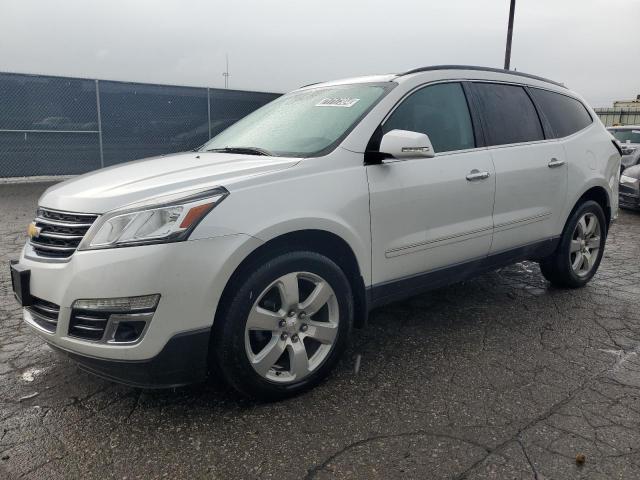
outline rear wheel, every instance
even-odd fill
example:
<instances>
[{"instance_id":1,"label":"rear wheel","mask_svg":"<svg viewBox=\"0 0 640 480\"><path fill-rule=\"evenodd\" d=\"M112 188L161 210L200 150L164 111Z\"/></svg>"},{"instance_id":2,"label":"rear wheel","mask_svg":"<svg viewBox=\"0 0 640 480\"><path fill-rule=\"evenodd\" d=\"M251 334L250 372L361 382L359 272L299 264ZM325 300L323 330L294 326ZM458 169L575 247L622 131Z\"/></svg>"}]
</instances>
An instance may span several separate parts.
<instances>
[{"instance_id":1,"label":"rear wheel","mask_svg":"<svg viewBox=\"0 0 640 480\"><path fill-rule=\"evenodd\" d=\"M242 393L265 400L276 400L297 394L314 386L328 374L345 349L353 318L353 302L350 285L343 271L330 259L314 252L297 251L281 255L263 264L246 269L247 273L236 282L237 290L224 312L216 320L213 341L214 355L219 369L229 383Z\"/></svg>"},{"instance_id":2,"label":"rear wheel","mask_svg":"<svg viewBox=\"0 0 640 480\"><path fill-rule=\"evenodd\" d=\"M556 286L574 288L582 287L588 283L595 274L599 266L603 254L607 231L606 221L603 210L597 202L589 200L580 205L573 213L569 219L561 238L560 243L554 253L540 262L541 271L546 279Z\"/></svg>"}]
</instances>

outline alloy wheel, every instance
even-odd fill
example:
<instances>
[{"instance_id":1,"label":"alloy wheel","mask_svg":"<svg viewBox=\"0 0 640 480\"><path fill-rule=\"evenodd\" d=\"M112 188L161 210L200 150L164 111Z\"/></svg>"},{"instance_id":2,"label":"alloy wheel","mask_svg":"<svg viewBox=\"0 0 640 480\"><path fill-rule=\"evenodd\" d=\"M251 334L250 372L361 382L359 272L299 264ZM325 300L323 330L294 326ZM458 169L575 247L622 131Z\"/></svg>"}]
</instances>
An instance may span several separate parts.
<instances>
[{"instance_id":1,"label":"alloy wheel","mask_svg":"<svg viewBox=\"0 0 640 480\"><path fill-rule=\"evenodd\" d=\"M588 275L593 268L597 259L600 248L602 231L601 230L600 223L596 215L592 213L585 213L577 223L573 233L570 245L570 260L572 269L577 276L583 277Z\"/></svg>"},{"instance_id":2,"label":"alloy wheel","mask_svg":"<svg viewBox=\"0 0 640 480\"><path fill-rule=\"evenodd\" d=\"M247 318L245 329L245 348L248 359L256 372L269 381L280 383L296 382L316 371L328 356L337 338L339 322L339 309L336 295L327 281L315 274L308 272L292 272L278 278L263 290L254 303Z\"/></svg>"}]
</instances>

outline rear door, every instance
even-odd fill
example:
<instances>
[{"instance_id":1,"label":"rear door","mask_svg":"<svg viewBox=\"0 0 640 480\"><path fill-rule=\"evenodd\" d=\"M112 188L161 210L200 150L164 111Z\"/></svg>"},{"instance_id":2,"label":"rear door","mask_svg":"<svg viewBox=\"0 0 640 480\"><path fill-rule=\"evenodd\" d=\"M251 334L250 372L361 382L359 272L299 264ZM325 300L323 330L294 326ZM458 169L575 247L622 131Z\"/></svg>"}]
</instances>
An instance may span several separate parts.
<instances>
[{"instance_id":1,"label":"rear door","mask_svg":"<svg viewBox=\"0 0 640 480\"><path fill-rule=\"evenodd\" d=\"M496 192L493 218L494 222L493 240L490 253L495 254L550 238L557 234L555 226L565 204L567 195L567 168L564 150L560 144L552 139L546 139L542 121L530 96L523 86L499 83L473 82L472 88L482 114L483 128L496 174Z\"/></svg>"}]
</instances>

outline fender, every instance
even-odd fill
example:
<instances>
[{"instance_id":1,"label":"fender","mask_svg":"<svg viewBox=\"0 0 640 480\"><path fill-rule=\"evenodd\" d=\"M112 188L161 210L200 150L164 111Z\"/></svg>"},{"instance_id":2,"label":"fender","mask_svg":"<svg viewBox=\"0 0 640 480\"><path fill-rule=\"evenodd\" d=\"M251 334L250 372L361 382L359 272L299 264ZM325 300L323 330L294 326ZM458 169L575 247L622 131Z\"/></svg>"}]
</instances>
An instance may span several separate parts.
<instances>
[{"instance_id":1,"label":"fender","mask_svg":"<svg viewBox=\"0 0 640 480\"><path fill-rule=\"evenodd\" d=\"M366 240L361 238L355 230L337 217L332 218L319 216L308 216L310 217L286 219L265 228L252 235L264 243L280 236L298 231L311 230L319 230L334 234L344 240L349 246L353 252L356 258L360 272L367 285L370 284L371 279L370 258L370 247Z\"/></svg>"},{"instance_id":2,"label":"fender","mask_svg":"<svg viewBox=\"0 0 640 480\"><path fill-rule=\"evenodd\" d=\"M617 197L615 198L616 202L612 202L613 195L610 185L601 178L593 177L585 184L582 187L567 204L563 213L563 224L562 222L563 229L567 222L571 213L575 208L581 198L590 190L594 188L598 188L603 190L606 196L606 206L608 213L605 209L605 215L609 214L607 218L614 219L617 212Z\"/></svg>"}]
</instances>

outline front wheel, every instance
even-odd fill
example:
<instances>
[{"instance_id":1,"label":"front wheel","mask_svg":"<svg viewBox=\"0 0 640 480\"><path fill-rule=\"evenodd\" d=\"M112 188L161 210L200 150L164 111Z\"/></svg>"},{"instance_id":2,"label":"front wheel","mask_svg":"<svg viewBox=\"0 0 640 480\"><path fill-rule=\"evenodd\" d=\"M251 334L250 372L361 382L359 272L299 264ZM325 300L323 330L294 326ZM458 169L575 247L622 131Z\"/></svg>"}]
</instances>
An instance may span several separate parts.
<instances>
[{"instance_id":1,"label":"front wheel","mask_svg":"<svg viewBox=\"0 0 640 480\"><path fill-rule=\"evenodd\" d=\"M566 225L556 251L550 256L540 261L540 268L545 278L553 284L560 287L577 288L586 285L595 274L598 268L603 254L607 232L606 220L602 208L597 202L589 200L583 203L573 212Z\"/></svg>"},{"instance_id":2,"label":"front wheel","mask_svg":"<svg viewBox=\"0 0 640 480\"><path fill-rule=\"evenodd\" d=\"M229 383L243 394L265 400L276 400L297 394L314 386L328 374L345 349L353 318L353 301L350 284L343 271L329 258L313 252L299 251L280 255L264 263L250 266L235 283L237 290L214 325L213 347L218 369Z\"/></svg>"}]
</instances>

